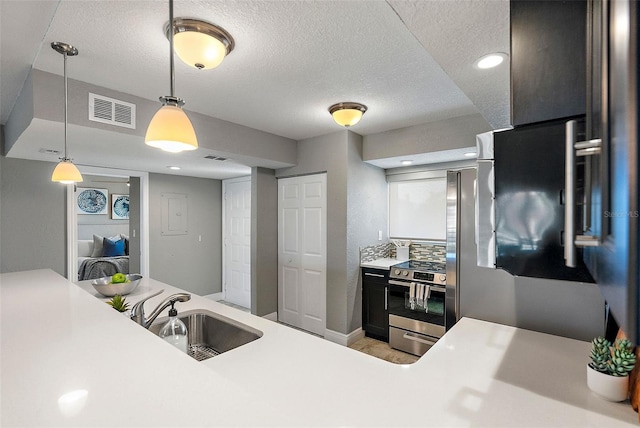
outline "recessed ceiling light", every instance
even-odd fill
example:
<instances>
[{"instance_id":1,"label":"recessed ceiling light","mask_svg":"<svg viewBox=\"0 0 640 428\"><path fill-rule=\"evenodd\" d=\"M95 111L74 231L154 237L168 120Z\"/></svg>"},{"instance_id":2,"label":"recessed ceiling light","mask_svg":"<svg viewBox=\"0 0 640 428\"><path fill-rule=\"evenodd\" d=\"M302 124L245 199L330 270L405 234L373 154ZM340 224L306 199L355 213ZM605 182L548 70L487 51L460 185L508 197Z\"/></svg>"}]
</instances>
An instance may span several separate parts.
<instances>
[{"instance_id":1,"label":"recessed ceiling light","mask_svg":"<svg viewBox=\"0 0 640 428\"><path fill-rule=\"evenodd\" d=\"M406 166L409 165L410 165L414 162L411 160L405 160L401 161L401 164Z\"/></svg>"},{"instance_id":2,"label":"recessed ceiling light","mask_svg":"<svg viewBox=\"0 0 640 428\"><path fill-rule=\"evenodd\" d=\"M486 55L477 60L474 67L481 69L486 69L495 67L503 63L507 56L505 53L494 53Z\"/></svg>"},{"instance_id":3,"label":"recessed ceiling light","mask_svg":"<svg viewBox=\"0 0 640 428\"><path fill-rule=\"evenodd\" d=\"M175 170L180 170L181 168L177 166L167 166L168 169Z\"/></svg>"},{"instance_id":4,"label":"recessed ceiling light","mask_svg":"<svg viewBox=\"0 0 640 428\"><path fill-rule=\"evenodd\" d=\"M464 156L469 157L474 157L478 154L474 151L472 152L468 152L464 153Z\"/></svg>"}]
</instances>

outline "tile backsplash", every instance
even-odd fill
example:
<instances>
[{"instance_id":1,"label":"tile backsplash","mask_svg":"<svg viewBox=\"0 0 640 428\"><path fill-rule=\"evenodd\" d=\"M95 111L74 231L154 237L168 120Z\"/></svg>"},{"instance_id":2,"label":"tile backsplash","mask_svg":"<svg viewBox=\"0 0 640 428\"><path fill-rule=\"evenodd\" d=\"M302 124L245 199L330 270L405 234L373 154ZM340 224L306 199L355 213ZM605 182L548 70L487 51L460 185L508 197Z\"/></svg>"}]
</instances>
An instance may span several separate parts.
<instances>
[{"instance_id":1,"label":"tile backsplash","mask_svg":"<svg viewBox=\"0 0 640 428\"><path fill-rule=\"evenodd\" d=\"M390 253L391 247L396 247L390 243L385 243L372 246L362 247L360 249L360 263L369 262L377 259L390 257Z\"/></svg>"},{"instance_id":2,"label":"tile backsplash","mask_svg":"<svg viewBox=\"0 0 640 428\"><path fill-rule=\"evenodd\" d=\"M410 258L414 260L431 261L442 263L446 263L446 244L422 243L412 243L410 246ZM361 247L360 252L360 259L361 263L375 260L381 258L396 258L396 246L392 243L385 243L372 246Z\"/></svg>"}]
</instances>

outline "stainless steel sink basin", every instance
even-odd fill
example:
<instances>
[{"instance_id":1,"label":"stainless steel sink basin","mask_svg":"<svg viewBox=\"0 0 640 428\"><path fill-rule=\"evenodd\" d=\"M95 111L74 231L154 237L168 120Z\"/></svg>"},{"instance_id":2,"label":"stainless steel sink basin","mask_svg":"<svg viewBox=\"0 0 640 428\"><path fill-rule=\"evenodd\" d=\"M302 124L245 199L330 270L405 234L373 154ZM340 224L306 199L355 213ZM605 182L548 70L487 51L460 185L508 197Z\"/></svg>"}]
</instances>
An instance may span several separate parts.
<instances>
[{"instance_id":1,"label":"stainless steel sink basin","mask_svg":"<svg viewBox=\"0 0 640 428\"><path fill-rule=\"evenodd\" d=\"M228 351L258 339L262 336L262 332L239 322L215 313L204 310L193 310L179 313L179 318L184 322L188 329L189 355L199 361L204 360ZM164 324L169 320L165 318L156 320L148 329L157 335Z\"/></svg>"}]
</instances>

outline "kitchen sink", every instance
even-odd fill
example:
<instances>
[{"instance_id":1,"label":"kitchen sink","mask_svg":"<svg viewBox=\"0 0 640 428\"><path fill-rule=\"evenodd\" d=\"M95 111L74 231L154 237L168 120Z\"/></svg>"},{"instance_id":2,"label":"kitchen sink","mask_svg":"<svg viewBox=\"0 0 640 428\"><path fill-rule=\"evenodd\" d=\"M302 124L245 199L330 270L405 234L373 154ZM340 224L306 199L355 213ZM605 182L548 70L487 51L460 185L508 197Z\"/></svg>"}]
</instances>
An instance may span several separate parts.
<instances>
[{"instance_id":1,"label":"kitchen sink","mask_svg":"<svg viewBox=\"0 0 640 428\"><path fill-rule=\"evenodd\" d=\"M188 354L199 362L241 346L258 339L262 336L262 332L239 322L218 314L204 310L191 310L179 314L178 318L188 327ZM163 325L167 322L169 318L163 318L155 321L148 329L158 336Z\"/></svg>"}]
</instances>

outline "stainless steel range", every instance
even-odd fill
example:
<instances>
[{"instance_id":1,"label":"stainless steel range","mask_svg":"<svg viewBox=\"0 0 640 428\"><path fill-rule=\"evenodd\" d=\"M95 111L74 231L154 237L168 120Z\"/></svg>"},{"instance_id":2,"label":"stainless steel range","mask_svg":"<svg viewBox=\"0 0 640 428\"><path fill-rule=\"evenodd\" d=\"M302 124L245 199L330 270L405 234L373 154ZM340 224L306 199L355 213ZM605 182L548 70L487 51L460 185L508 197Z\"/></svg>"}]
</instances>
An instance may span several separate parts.
<instances>
[{"instance_id":1,"label":"stainless steel range","mask_svg":"<svg viewBox=\"0 0 640 428\"><path fill-rule=\"evenodd\" d=\"M390 268L388 304L389 320L389 343L391 347L419 356L423 355L445 332L445 307L446 265L441 263L412 260L394 265Z\"/></svg>"}]
</instances>

